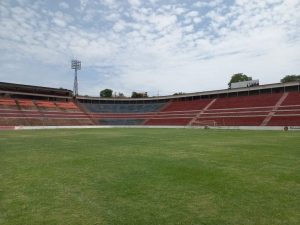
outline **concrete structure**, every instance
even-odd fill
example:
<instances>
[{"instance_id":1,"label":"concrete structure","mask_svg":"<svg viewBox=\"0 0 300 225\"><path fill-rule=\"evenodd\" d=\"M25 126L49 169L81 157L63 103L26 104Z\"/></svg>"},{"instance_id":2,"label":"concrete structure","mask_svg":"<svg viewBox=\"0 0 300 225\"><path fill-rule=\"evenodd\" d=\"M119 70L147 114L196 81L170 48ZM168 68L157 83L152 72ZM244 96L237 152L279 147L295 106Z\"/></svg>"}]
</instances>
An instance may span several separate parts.
<instances>
[{"instance_id":1,"label":"concrete structure","mask_svg":"<svg viewBox=\"0 0 300 225\"><path fill-rule=\"evenodd\" d=\"M0 83L0 126L60 126L115 125L124 126L129 125L133 126L137 125L142 126L189 126L220 126L224 127L259 126L263 127L268 126L300 126L300 82L290 82L288 83L283 83L264 85L252 87L201 92L172 96L164 96L144 98L106 98L83 96L73 97L73 93L69 90L7 83Z\"/></svg>"}]
</instances>

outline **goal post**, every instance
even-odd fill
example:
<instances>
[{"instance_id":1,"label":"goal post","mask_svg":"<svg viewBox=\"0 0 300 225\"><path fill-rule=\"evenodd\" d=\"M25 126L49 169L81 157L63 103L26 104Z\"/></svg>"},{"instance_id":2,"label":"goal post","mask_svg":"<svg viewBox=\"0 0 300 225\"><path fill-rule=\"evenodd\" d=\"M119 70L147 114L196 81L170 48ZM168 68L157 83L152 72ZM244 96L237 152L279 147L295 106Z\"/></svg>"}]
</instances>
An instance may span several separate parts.
<instances>
[{"instance_id":1,"label":"goal post","mask_svg":"<svg viewBox=\"0 0 300 225\"><path fill-rule=\"evenodd\" d=\"M217 122L213 120L206 120L204 121L194 121L193 124L192 122L190 126L193 127L206 127L213 126L217 126Z\"/></svg>"}]
</instances>

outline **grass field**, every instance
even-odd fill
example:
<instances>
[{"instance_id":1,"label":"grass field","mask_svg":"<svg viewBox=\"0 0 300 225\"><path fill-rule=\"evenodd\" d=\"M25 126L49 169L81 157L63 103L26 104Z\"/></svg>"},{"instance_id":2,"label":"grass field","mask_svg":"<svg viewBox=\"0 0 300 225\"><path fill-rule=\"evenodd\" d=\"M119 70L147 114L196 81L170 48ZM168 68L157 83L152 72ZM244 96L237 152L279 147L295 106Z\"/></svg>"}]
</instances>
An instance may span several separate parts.
<instances>
[{"instance_id":1,"label":"grass field","mask_svg":"<svg viewBox=\"0 0 300 225\"><path fill-rule=\"evenodd\" d=\"M164 224L173 225L179 224L190 225L255 225L300 225L300 132L246 131L228 131L185 129L76 129L70 130L1 131L0 132L0 155L1 183L0 224L29 225L59 224L98 225L149 225Z\"/></svg>"}]
</instances>

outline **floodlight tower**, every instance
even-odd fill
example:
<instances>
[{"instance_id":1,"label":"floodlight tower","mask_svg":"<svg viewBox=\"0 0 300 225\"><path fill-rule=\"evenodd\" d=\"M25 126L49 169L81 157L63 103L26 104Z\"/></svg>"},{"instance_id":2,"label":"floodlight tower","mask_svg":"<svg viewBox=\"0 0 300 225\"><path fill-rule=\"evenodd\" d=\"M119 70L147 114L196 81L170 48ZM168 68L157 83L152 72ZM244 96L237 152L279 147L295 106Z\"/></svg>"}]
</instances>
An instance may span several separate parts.
<instances>
[{"instance_id":1,"label":"floodlight tower","mask_svg":"<svg viewBox=\"0 0 300 225\"><path fill-rule=\"evenodd\" d=\"M76 59L75 59L71 61L71 68L75 70L74 82L73 93L73 94L75 97L78 96L78 85L77 74L77 70L81 70L81 61L80 61Z\"/></svg>"}]
</instances>

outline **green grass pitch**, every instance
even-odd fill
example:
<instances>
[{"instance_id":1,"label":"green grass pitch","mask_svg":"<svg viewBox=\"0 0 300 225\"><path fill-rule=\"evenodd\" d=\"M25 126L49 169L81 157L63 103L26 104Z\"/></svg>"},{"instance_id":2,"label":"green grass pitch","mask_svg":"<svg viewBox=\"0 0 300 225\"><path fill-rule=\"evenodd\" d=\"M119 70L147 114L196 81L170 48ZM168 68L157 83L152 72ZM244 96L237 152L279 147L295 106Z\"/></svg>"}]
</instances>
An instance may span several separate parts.
<instances>
[{"instance_id":1,"label":"green grass pitch","mask_svg":"<svg viewBox=\"0 0 300 225\"><path fill-rule=\"evenodd\" d=\"M84 129L13 131L0 131L0 167L1 171L0 196L0 224L5 225L74 225L188 225L300 225L300 132L262 131L233 131L185 129Z\"/></svg>"}]
</instances>

